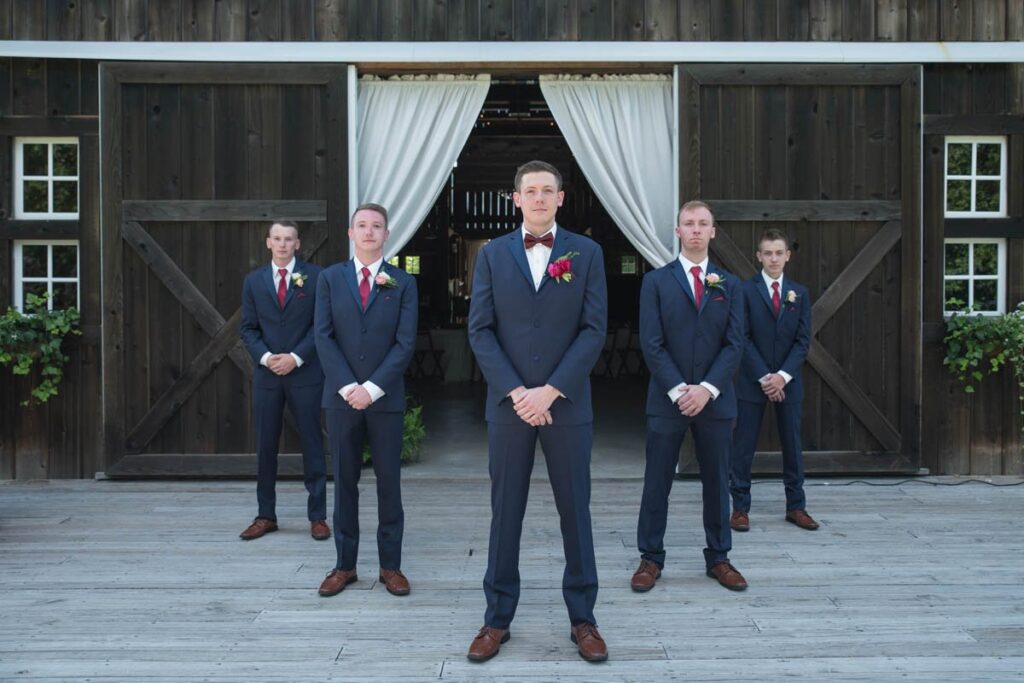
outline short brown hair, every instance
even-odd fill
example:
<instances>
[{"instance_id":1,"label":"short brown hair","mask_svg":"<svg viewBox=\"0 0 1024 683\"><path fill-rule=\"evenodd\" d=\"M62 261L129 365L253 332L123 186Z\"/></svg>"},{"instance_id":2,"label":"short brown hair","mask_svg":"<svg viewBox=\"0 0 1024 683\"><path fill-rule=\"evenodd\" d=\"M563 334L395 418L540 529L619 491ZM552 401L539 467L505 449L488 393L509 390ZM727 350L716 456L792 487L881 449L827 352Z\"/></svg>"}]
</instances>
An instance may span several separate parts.
<instances>
[{"instance_id":1,"label":"short brown hair","mask_svg":"<svg viewBox=\"0 0 1024 683\"><path fill-rule=\"evenodd\" d=\"M376 203L369 202L363 203L356 207L352 214L350 221L350 227L354 221L354 220L357 213L363 210L368 210L376 212L383 216L385 229L388 229L388 221L389 219L387 209L381 205Z\"/></svg>"},{"instance_id":2,"label":"short brown hair","mask_svg":"<svg viewBox=\"0 0 1024 683\"><path fill-rule=\"evenodd\" d=\"M677 223L682 213L685 211L693 210L702 208L707 210L712 216L712 222L714 222L714 215L710 206L706 203L700 200L690 200L682 205L677 215Z\"/></svg>"},{"instance_id":3,"label":"short brown hair","mask_svg":"<svg viewBox=\"0 0 1024 683\"><path fill-rule=\"evenodd\" d=\"M537 160L533 160L525 163L518 167L514 181L514 189L518 192L520 188L523 177L527 174L532 173L546 172L552 174L556 180L556 185L558 190L562 190L562 177L559 171L552 165L546 162Z\"/></svg>"},{"instance_id":4,"label":"short brown hair","mask_svg":"<svg viewBox=\"0 0 1024 683\"><path fill-rule=\"evenodd\" d=\"M299 230L297 225L294 221L285 219L281 219L279 220L273 220L270 224L267 229L267 236L269 237L271 229L276 225L293 229L297 238L299 235Z\"/></svg>"},{"instance_id":5,"label":"short brown hair","mask_svg":"<svg viewBox=\"0 0 1024 683\"><path fill-rule=\"evenodd\" d=\"M762 244L767 241L775 241L780 240L784 242L787 250L791 250L791 243L789 237L783 230L776 228L767 228L762 233L758 241L758 250L760 250Z\"/></svg>"}]
</instances>

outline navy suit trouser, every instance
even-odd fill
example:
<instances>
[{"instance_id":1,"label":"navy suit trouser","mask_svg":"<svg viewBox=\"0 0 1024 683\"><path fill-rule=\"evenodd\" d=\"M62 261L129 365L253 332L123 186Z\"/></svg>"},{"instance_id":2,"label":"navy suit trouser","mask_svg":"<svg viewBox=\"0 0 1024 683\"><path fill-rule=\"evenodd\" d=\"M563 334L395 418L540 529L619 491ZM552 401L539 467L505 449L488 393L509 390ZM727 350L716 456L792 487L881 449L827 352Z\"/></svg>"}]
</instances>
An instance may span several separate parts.
<instances>
[{"instance_id":1,"label":"navy suit trouser","mask_svg":"<svg viewBox=\"0 0 1024 683\"><path fill-rule=\"evenodd\" d=\"M299 434L303 457L304 484L308 493L307 512L309 521L326 519L326 466L321 427L321 409L322 383L294 387L286 377L273 387L253 386L253 408L256 431L258 516L276 521L276 486L279 446L286 402L291 411Z\"/></svg>"},{"instance_id":2,"label":"navy suit trouser","mask_svg":"<svg viewBox=\"0 0 1024 683\"><path fill-rule=\"evenodd\" d=\"M687 431L692 429L702 485L703 521L707 546L703 552L707 567L728 559L728 553L731 549L731 538L728 479L732 424L732 419L672 418L648 415L646 435L646 463L643 492L637 530L638 549L643 557L663 567L665 560L664 538L667 526L668 502L681 447Z\"/></svg>"},{"instance_id":3,"label":"navy suit trouser","mask_svg":"<svg viewBox=\"0 0 1024 683\"><path fill-rule=\"evenodd\" d=\"M514 617L520 594L519 554L522 531L537 440L541 443L559 517L566 565L563 573L562 590L571 623L595 622L593 610L599 590L589 505L591 489L590 469L592 437L592 425L530 427L527 423L507 424L488 423L489 463L492 514L487 568L483 583L487 603L485 625L506 630Z\"/></svg>"},{"instance_id":4,"label":"navy suit trouser","mask_svg":"<svg viewBox=\"0 0 1024 683\"><path fill-rule=\"evenodd\" d=\"M739 400L737 422L733 437L730 487L734 510L748 512L751 505L751 478L752 464L767 403ZM783 479L785 488L787 512L805 509L806 501L803 487L804 477L801 441L801 403L774 403L777 427L782 447L783 461Z\"/></svg>"},{"instance_id":5,"label":"navy suit trouser","mask_svg":"<svg viewBox=\"0 0 1024 683\"><path fill-rule=\"evenodd\" d=\"M354 570L357 563L359 540L359 482L363 464L362 457L364 443L368 439L376 481L378 504L377 542L380 568L396 570L400 569L404 523L404 511L401 498L400 472L403 431L403 412L380 412L365 410L327 409L327 418L329 441L335 480L334 535L337 552L337 569Z\"/></svg>"}]
</instances>

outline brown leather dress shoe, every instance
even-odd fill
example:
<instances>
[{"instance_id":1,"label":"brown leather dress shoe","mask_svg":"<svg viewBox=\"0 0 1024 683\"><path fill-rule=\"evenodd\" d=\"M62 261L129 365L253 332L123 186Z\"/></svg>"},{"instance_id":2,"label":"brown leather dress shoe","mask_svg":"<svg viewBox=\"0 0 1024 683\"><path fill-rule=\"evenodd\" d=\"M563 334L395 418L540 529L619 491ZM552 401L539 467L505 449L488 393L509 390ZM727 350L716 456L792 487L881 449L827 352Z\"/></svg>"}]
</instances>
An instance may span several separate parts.
<instances>
[{"instance_id":1,"label":"brown leather dress shoe","mask_svg":"<svg viewBox=\"0 0 1024 683\"><path fill-rule=\"evenodd\" d=\"M749 518L747 512L733 511L730 518L730 525L731 529L740 532L745 532L749 531Z\"/></svg>"},{"instance_id":2,"label":"brown leather dress shoe","mask_svg":"<svg viewBox=\"0 0 1024 683\"><path fill-rule=\"evenodd\" d=\"M384 584L387 591L393 595L400 596L408 595L410 592L410 583L400 570L393 570L381 568L379 574L379 580Z\"/></svg>"},{"instance_id":3,"label":"brown leather dress shoe","mask_svg":"<svg viewBox=\"0 0 1024 683\"><path fill-rule=\"evenodd\" d=\"M738 591L742 591L746 589L748 585L743 576L727 561L720 561L706 571L707 576L714 578L724 587L730 590Z\"/></svg>"},{"instance_id":4,"label":"brown leather dress shoe","mask_svg":"<svg viewBox=\"0 0 1024 683\"><path fill-rule=\"evenodd\" d=\"M510 639L510 632L506 629L500 629L484 626L480 630L472 642L466 657L471 661L480 662L488 660L498 654L501 645Z\"/></svg>"},{"instance_id":5,"label":"brown leather dress shoe","mask_svg":"<svg viewBox=\"0 0 1024 683\"><path fill-rule=\"evenodd\" d=\"M595 624L585 622L572 627L570 636L573 643L577 644L579 655L585 660L591 662L601 662L607 660L608 656L607 647Z\"/></svg>"},{"instance_id":6,"label":"brown leather dress shoe","mask_svg":"<svg viewBox=\"0 0 1024 683\"><path fill-rule=\"evenodd\" d=\"M788 511L785 516L785 520L803 529L810 530L815 530L819 528L819 524L808 514L803 510Z\"/></svg>"},{"instance_id":7,"label":"brown leather dress shoe","mask_svg":"<svg viewBox=\"0 0 1024 683\"><path fill-rule=\"evenodd\" d=\"M634 592L647 592L653 588L657 580L661 575L661 568L653 561L646 559L641 559L640 565L635 572L631 580L631 587Z\"/></svg>"},{"instance_id":8,"label":"brown leather dress shoe","mask_svg":"<svg viewBox=\"0 0 1024 683\"><path fill-rule=\"evenodd\" d=\"M329 539L331 536L331 530L324 520L316 520L311 522L311 535L313 539L320 541Z\"/></svg>"},{"instance_id":9,"label":"brown leather dress shoe","mask_svg":"<svg viewBox=\"0 0 1024 683\"><path fill-rule=\"evenodd\" d=\"M267 533L273 532L279 530L276 521L266 518L256 517L250 526L245 529L239 536L243 540L253 540L261 537Z\"/></svg>"},{"instance_id":10,"label":"brown leather dress shoe","mask_svg":"<svg viewBox=\"0 0 1024 683\"><path fill-rule=\"evenodd\" d=\"M335 568L331 570L321 584L318 591L319 595L325 597L333 596L341 592L347 585L356 581L357 577L355 569L349 570L344 570Z\"/></svg>"}]
</instances>

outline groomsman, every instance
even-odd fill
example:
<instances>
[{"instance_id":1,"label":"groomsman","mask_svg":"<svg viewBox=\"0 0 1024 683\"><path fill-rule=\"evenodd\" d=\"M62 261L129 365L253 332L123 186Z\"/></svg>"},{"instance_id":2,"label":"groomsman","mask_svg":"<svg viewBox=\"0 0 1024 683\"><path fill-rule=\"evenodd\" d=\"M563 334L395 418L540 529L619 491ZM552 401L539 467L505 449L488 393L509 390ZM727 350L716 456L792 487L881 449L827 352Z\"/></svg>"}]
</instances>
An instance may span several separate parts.
<instances>
[{"instance_id":1,"label":"groomsman","mask_svg":"<svg viewBox=\"0 0 1024 683\"><path fill-rule=\"evenodd\" d=\"M335 484L334 524L337 561L318 589L321 596L334 596L355 580L359 538L358 483L361 475L363 443L368 438L377 485L379 580L392 595L408 595L411 586L400 569L404 519L400 485L400 462L405 404L404 374L414 352L417 323L417 287L415 278L383 261L384 245L389 235L387 210L378 204L359 205L352 217L347 237L354 243L354 259L325 268L316 291L315 341L325 372L322 405L326 413Z\"/></svg>"},{"instance_id":2,"label":"groomsman","mask_svg":"<svg viewBox=\"0 0 1024 683\"><path fill-rule=\"evenodd\" d=\"M792 255L788 238L781 230L769 229L761 235L756 256L763 270L743 284L748 337L741 366L735 383L738 400L738 415L732 443L731 488L733 507L731 528L740 532L749 530L751 468L767 401L773 402L783 456L783 478L786 496L786 520L804 529L813 530L819 526L805 510L803 466L801 439L802 368L811 339L811 309L808 289L784 276L784 267Z\"/></svg>"},{"instance_id":3,"label":"groomsman","mask_svg":"<svg viewBox=\"0 0 1024 683\"><path fill-rule=\"evenodd\" d=\"M239 536L244 540L252 540L277 530L275 486L278 466L278 452L286 403L294 417L303 452L304 483L308 492L307 511L312 538L326 541L331 532L326 522L326 469L321 430L319 399L323 384L323 376L313 337L314 305L317 279L322 268L296 258L301 243L295 222L278 220L268 230L266 245L272 256L272 264L258 268L246 277L243 287L240 336L255 365L252 388L257 457L257 517Z\"/></svg>"},{"instance_id":4,"label":"groomsman","mask_svg":"<svg viewBox=\"0 0 1024 683\"><path fill-rule=\"evenodd\" d=\"M733 276L709 262L708 247L715 234L714 218L708 206L698 200L682 205L676 230L682 249L678 259L644 275L640 298L640 345L651 374L646 408L647 418L646 467L637 534L641 561L631 580L632 589L641 593L654 587L665 563L664 537L667 523L668 501L681 446L687 431L692 431L702 484L706 574L730 590L744 590L748 584L727 558L731 545L728 479L732 424L737 412L732 380L742 357L744 341L743 300L739 283Z\"/></svg>"},{"instance_id":5,"label":"groomsman","mask_svg":"<svg viewBox=\"0 0 1024 683\"><path fill-rule=\"evenodd\" d=\"M606 340L607 294L602 251L597 244L556 224L556 213L564 198L559 170L544 162L530 161L517 170L513 200L523 213L522 229L492 241L478 254L469 317L469 341L488 385L485 413L488 427L492 514L487 568L483 583L487 606L483 624L466 654L472 662L492 658L507 639L520 595L519 552L536 443L540 439L559 516L566 564L561 588L571 623L571 639L587 661L607 660L607 648L596 627L593 610L598 588L590 515L590 468L593 418L589 375Z\"/></svg>"}]
</instances>

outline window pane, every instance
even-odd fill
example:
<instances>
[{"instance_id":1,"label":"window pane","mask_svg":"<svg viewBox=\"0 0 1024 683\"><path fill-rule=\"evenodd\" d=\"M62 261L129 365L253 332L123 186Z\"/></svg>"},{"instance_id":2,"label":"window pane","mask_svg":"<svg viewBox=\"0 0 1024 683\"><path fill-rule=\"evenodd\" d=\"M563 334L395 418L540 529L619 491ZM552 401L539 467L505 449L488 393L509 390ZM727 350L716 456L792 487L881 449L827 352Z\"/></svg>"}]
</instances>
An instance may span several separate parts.
<instances>
[{"instance_id":1,"label":"window pane","mask_svg":"<svg viewBox=\"0 0 1024 683\"><path fill-rule=\"evenodd\" d=\"M53 277L77 277L77 255L78 247L75 245L55 245L52 247L53 253Z\"/></svg>"},{"instance_id":2,"label":"window pane","mask_svg":"<svg viewBox=\"0 0 1024 683\"><path fill-rule=\"evenodd\" d=\"M970 198L970 189L971 183L967 180L949 180L947 183L947 198L946 211L971 211Z\"/></svg>"},{"instance_id":3,"label":"window pane","mask_svg":"<svg viewBox=\"0 0 1024 683\"><path fill-rule=\"evenodd\" d=\"M947 145L948 160L947 161L947 175L971 175L971 143L954 143Z\"/></svg>"},{"instance_id":4,"label":"window pane","mask_svg":"<svg viewBox=\"0 0 1024 683\"><path fill-rule=\"evenodd\" d=\"M53 169L53 175L58 176L78 176L78 146L74 144L56 144L53 148L54 162Z\"/></svg>"},{"instance_id":5,"label":"window pane","mask_svg":"<svg viewBox=\"0 0 1024 683\"><path fill-rule=\"evenodd\" d=\"M386 260L391 266L399 267L399 256L395 256L390 259Z\"/></svg>"},{"instance_id":6,"label":"window pane","mask_svg":"<svg viewBox=\"0 0 1024 683\"><path fill-rule=\"evenodd\" d=\"M976 211L990 211L994 212L1000 210L1000 181L988 181L978 180L976 183Z\"/></svg>"},{"instance_id":7,"label":"window pane","mask_svg":"<svg viewBox=\"0 0 1024 683\"><path fill-rule=\"evenodd\" d=\"M54 195L53 202L53 211L61 213L77 213L78 209L78 183L74 181L53 181L53 188Z\"/></svg>"},{"instance_id":8,"label":"window pane","mask_svg":"<svg viewBox=\"0 0 1024 683\"><path fill-rule=\"evenodd\" d=\"M420 256L407 256L405 258L405 269L408 274L415 275L420 274Z\"/></svg>"},{"instance_id":9,"label":"window pane","mask_svg":"<svg viewBox=\"0 0 1024 683\"><path fill-rule=\"evenodd\" d=\"M991 243L974 244L974 274L979 275L998 275L998 245Z\"/></svg>"},{"instance_id":10,"label":"window pane","mask_svg":"<svg viewBox=\"0 0 1024 683\"><path fill-rule=\"evenodd\" d=\"M968 299L967 289L968 281L964 280L947 280L945 283L944 308L948 311L956 311L966 308Z\"/></svg>"},{"instance_id":11,"label":"window pane","mask_svg":"<svg viewBox=\"0 0 1024 683\"><path fill-rule=\"evenodd\" d=\"M976 280L973 282L974 292L974 306L975 310L984 311L997 311L997 280Z\"/></svg>"},{"instance_id":12,"label":"window pane","mask_svg":"<svg viewBox=\"0 0 1024 683\"><path fill-rule=\"evenodd\" d=\"M982 143L977 145L977 175L988 175L997 176L1001 174L1001 165L1000 160L1001 144Z\"/></svg>"},{"instance_id":13,"label":"window pane","mask_svg":"<svg viewBox=\"0 0 1024 683\"><path fill-rule=\"evenodd\" d=\"M23 171L24 175L33 176L48 176L48 158L47 160L48 144L25 144L23 147Z\"/></svg>"},{"instance_id":14,"label":"window pane","mask_svg":"<svg viewBox=\"0 0 1024 683\"><path fill-rule=\"evenodd\" d=\"M965 243L947 243L945 246L945 275L968 275L968 259L969 245Z\"/></svg>"},{"instance_id":15,"label":"window pane","mask_svg":"<svg viewBox=\"0 0 1024 683\"><path fill-rule=\"evenodd\" d=\"M23 283L23 294L22 311L26 313L29 309L28 302L28 298L30 294L42 297L46 295L47 291L47 283Z\"/></svg>"},{"instance_id":16,"label":"window pane","mask_svg":"<svg viewBox=\"0 0 1024 683\"><path fill-rule=\"evenodd\" d=\"M22 245L22 277L47 277L47 245Z\"/></svg>"},{"instance_id":17,"label":"window pane","mask_svg":"<svg viewBox=\"0 0 1024 683\"><path fill-rule=\"evenodd\" d=\"M636 274L636 255L622 255L621 260L621 274Z\"/></svg>"},{"instance_id":18,"label":"window pane","mask_svg":"<svg viewBox=\"0 0 1024 683\"><path fill-rule=\"evenodd\" d=\"M77 295L78 287L77 283L53 283L53 309L65 309L74 307L78 308Z\"/></svg>"},{"instance_id":19,"label":"window pane","mask_svg":"<svg viewBox=\"0 0 1024 683\"><path fill-rule=\"evenodd\" d=\"M33 213L46 213L49 211L48 200L48 183L45 181L24 181L23 186L24 191L23 196L23 211Z\"/></svg>"}]
</instances>

